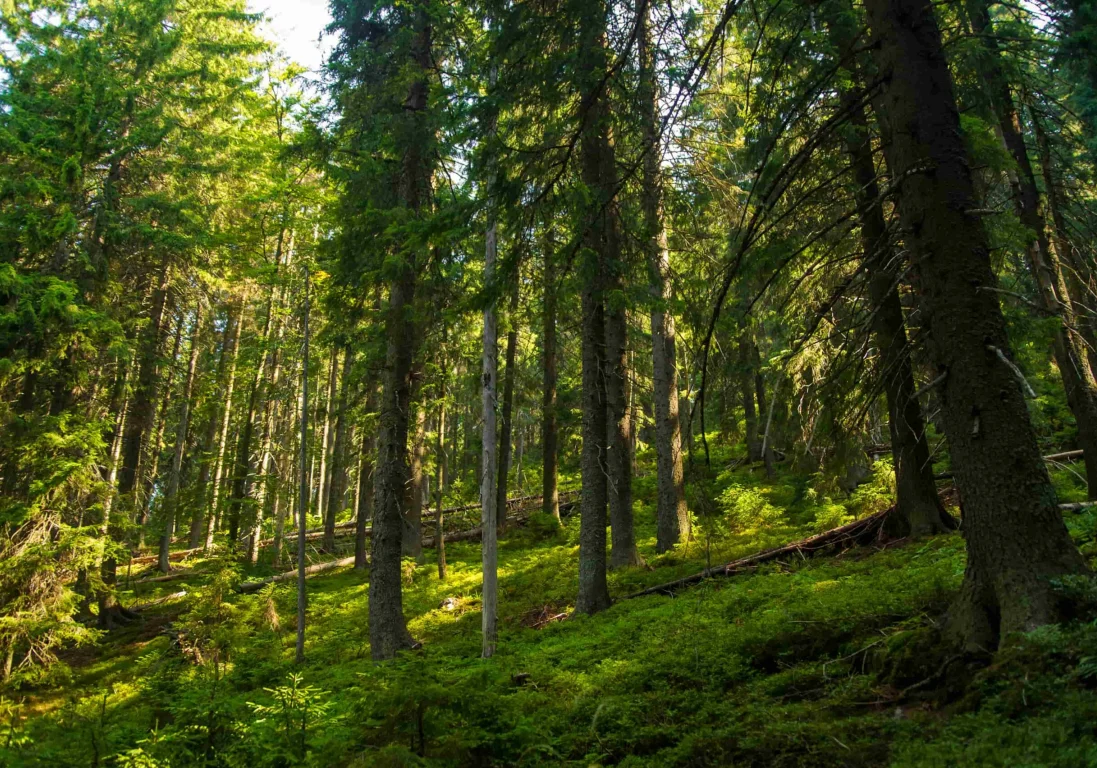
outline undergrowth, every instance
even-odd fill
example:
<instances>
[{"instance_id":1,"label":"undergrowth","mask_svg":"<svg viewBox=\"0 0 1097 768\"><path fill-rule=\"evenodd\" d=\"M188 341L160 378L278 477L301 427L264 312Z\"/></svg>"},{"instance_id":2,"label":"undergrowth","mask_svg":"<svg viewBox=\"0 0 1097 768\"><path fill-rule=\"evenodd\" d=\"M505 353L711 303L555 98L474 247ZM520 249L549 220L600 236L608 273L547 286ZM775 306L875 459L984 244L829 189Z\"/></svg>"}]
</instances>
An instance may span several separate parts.
<instances>
[{"instance_id":1,"label":"undergrowth","mask_svg":"<svg viewBox=\"0 0 1097 768\"><path fill-rule=\"evenodd\" d=\"M149 610L145 623L107 636L93 652L78 650L54 675L61 683L25 685L0 699L0 764L7 766L403 766L407 765L834 766L1097 766L1097 623L1087 617L1016 638L985 667L949 662L934 628L962 580L964 544L959 534L767 565L750 574L705 582L674 595L621 600L599 616L566 618L575 596L578 519L559 527L541 517L503 538L500 551L501 625L498 655L490 660L479 659L479 545L459 542L448 546L449 578L441 583L433 563L407 563L404 597L409 628L424 648L379 666L369 661L366 576L348 570L310 580L306 664L292 664L295 590L287 583L244 597L232 588L245 574L212 561L191 566L206 574L125 595L131 602L187 592ZM654 478L649 469L636 480L637 535L647 566L610 573L611 592L618 597L875 512L892 496L890 468L877 464L871 482L843 498L821 480L782 469L774 481L716 451L713 472L691 478L695 521L695 540L665 555L654 554ZM1097 512L1068 513L1071 530L1091 560L1097 552ZM1065 499L1078 492L1072 476L1057 471L1054 479Z\"/></svg>"}]
</instances>

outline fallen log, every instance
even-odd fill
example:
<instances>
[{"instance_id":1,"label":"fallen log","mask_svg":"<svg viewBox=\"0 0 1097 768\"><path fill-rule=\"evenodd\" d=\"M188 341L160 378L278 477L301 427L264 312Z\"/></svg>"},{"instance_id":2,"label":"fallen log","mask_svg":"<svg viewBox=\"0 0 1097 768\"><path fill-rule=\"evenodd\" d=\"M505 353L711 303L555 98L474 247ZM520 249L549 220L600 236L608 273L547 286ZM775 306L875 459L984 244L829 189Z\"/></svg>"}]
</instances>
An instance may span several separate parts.
<instances>
[{"instance_id":1,"label":"fallen log","mask_svg":"<svg viewBox=\"0 0 1097 768\"><path fill-rule=\"evenodd\" d=\"M244 593L256 592L268 584L286 581L296 578L298 571L294 569L257 581L245 582L237 587L237 591ZM307 566L305 570L306 577L338 568L354 564L355 556L348 557ZM482 527L477 527L472 529L444 534L444 539L447 543L474 540L478 540L482 533ZM560 505L561 516L569 515L577 505L578 501L568 501ZM512 516L510 523L520 524L528 521L530 514ZM434 548L434 536L423 537L422 544L424 548Z\"/></svg>"},{"instance_id":2,"label":"fallen log","mask_svg":"<svg viewBox=\"0 0 1097 768\"><path fill-rule=\"evenodd\" d=\"M190 556L203 551L202 548L196 548L172 552L168 555L170 561L185 559ZM156 553L151 555L145 555L131 558L130 563L134 565L144 564L156 562L159 559Z\"/></svg>"},{"instance_id":3,"label":"fallen log","mask_svg":"<svg viewBox=\"0 0 1097 768\"><path fill-rule=\"evenodd\" d=\"M631 599L654 594L672 594L679 589L699 583L708 578L719 576L730 576L791 554L797 554L809 556L822 549L847 542L866 543L873 540L878 536L886 518L894 508L890 508L873 515L798 541L706 569L696 574L658 585L627 595L618 599Z\"/></svg>"},{"instance_id":4,"label":"fallen log","mask_svg":"<svg viewBox=\"0 0 1097 768\"><path fill-rule=\"evenodd\" d=\"M1083 458L1084 450L1078 449L1079 450L1074 450L1057 453L1042 457L1046 461L1059 461Z\"/></svg>"}]
</instances>

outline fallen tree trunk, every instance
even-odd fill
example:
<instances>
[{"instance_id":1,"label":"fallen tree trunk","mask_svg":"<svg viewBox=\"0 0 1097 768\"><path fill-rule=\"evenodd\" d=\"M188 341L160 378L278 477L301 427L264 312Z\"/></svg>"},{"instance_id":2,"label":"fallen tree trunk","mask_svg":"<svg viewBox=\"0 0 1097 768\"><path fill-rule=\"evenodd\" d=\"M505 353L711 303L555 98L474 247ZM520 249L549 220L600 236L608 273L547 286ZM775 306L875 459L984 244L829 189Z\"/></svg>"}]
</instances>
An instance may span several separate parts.
<instances>
[{"instance_id":1,"label":"fallen tree trunk","mask_svg":"<svg viewBox=\"0 0 1097 768\"><path fill-rule=\"evenodd\" d=\"M655 594L672 594L679 589L699 583L708 578L719 576L730 576L791 554L809 556L822 549L837 545L871 542L877 538L886 518L893 511L894 507L828 531L779 547L768 550L707 569L692 575L642 590L618 599L630 599Z\"/></svg>"},{"instance_id":2,"label":"fallen tree trunk","mask_svg":"<svg viewBox=\"0 0 1097 768\"><path fill-rule=\"evenodd\" d=\"M261 580L243 583L236 588L240 593L252 593L271 583L276 583L293 579L297 574L297 568ZM346 566L354 565L354 555L348 557L316 564L306 567L305 574L309 576ZM453 542L479 540L483 530L479 526L473 529L445 534L443 539L447 542ZM570 501L560 505L561 515L570 514L576 506L577 501ZM509 521L516 525L528 521L530 514L512 516ZM434 546L434 536L423 538L422 543L423 548L430 548Z\"/></svg>"},{"instance_id":3,"label":"fallen tree trunk","mask_svg":"<svg viewBox=\"0 0 1097 768\"><path fill-rule=\"evenodd\" d=\"M174 561L184 559L192 555L202 552L200 547L195 549L190 549L173 552L169 554L169 559ZM133 565L152 563L157 561L159 555L153 554L141 556L131 558L130 563Z\"/></svg>"},{"instance_id":4,"label":"fallen tree trunk","mask_svg":"<svg viewBox=\"0 0 1097 768\"><path fill-rule=\"evenodd\" d=\"M1043 456L1043 460L1052 462L1073 460L1082 458L1084 454L1084 450L1078 449L1074 450L1066 451ZM946 472L933 475L935 480L946 480L953 479L954 476L952 472Z\"/></svg>"}]
</instances>

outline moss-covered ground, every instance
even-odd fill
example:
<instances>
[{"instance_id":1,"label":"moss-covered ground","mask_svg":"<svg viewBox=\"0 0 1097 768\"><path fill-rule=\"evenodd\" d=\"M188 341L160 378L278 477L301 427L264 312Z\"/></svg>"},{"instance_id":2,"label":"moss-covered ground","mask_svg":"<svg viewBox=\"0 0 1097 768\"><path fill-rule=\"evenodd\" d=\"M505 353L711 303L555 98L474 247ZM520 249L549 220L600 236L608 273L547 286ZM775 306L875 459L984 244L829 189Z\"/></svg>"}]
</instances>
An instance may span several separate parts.
<instances>
[{"instance_id":1,"label":"moss-covered ground","mask_svg":"<svg viewBox=\"0 0 1097 768\"><path fill-rule=\"evenodd\" d=\"M479 544L448 546L449 576L440 582L433 558L405 565L405 609L411 631L424 647L383 665L370 662L367 638L367 576L350 570L310 579L305 664L293 664L295 586L286 583L245 597L231 589L243 574L215 560L187 564L201 574L123 595L132 603L185 593L143 610L144 621L101 638L97 646L71 651L49 677L7 693L0 716L0 764L7 766L367 766L380 765L862 766L1097 766L1097 624L1092 615L1017 638L988 660L954 659L934 629L960 582L964 566L963 539L957 534L768 564L752 573L707 581L673 595L621 600L595 617L569 617L576 589L578 519L569 519L561 530L537 518L501 541L501 635L496 658L480 659ZM669 555L654 554L654 479L644 466L636 484L639 545L647 566L610 574L611 593L617 597L877 511L890 495L886 467L851 497L841 497L818 478L785 469L771 482L717 454L712 471L692 484L691 506L698 520L694 541ZM1097 513L1068 512L1068 524L1091 561L1097 553ZM1079 481L1066 469L1054 475L1063 498L1079 498ZM1084 582L1062 588L1095 591Z\"/></svg>"}]
</instances>

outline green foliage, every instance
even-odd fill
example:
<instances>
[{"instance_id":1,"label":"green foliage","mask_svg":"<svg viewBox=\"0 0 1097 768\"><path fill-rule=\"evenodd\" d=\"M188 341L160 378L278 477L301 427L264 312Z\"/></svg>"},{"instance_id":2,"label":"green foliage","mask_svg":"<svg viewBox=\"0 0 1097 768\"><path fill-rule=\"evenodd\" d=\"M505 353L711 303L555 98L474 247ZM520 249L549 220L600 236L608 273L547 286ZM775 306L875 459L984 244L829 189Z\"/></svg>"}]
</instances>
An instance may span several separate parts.
<instances>
[{"instance_id":1,"label":"green foliage","mask_svg":"<svg viewBox=\"0 0 1097 768\"><path fill-rule=\"evenodd\" d=\"M770 503L766 495L756 488L746 488L740 485L734 484L723 491L717 500L726 516L726 524L731 532L747 532L772 526L783 517L782 511Z\"/></svg>"}]
</instances>

